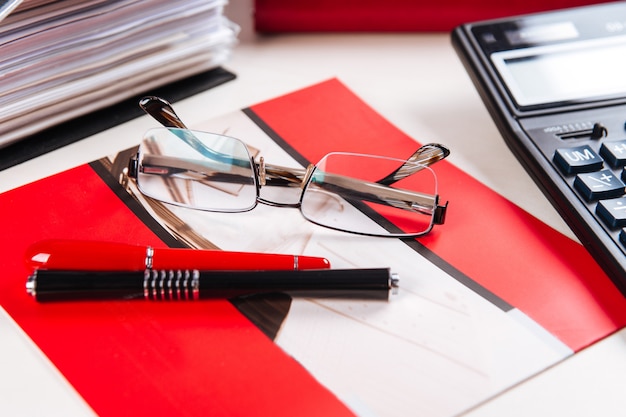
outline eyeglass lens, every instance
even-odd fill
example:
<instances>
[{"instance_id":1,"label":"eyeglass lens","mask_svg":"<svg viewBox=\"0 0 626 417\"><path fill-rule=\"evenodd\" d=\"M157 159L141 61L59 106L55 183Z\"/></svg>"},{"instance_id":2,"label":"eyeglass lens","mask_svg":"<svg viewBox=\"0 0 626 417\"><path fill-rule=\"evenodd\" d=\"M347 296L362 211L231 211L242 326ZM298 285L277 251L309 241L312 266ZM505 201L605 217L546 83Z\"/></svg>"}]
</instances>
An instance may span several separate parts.
<instances>
[{"instance_id":1,"label":"eyeglass lens","mask_svg":"<svg viewBox=\"0 0 626 417\"><path fill-rule=\"evenodd\" d=\"M141 144L140 161L141 168L137 174L137 182L141 193L158 200L178 205L204 210L229 212L250 210L256 205L257 191L255 172L246 145L237 139L221 135L178 129L152 129L145 135Z\"/></svg>"},{"instance_id":2,"label":"eyeglass lens","mask_svg":"<svg viewBox=\"0 0 626 417\"><path fill-rule=\"evenodd\" d=\"M396 235L425 233L432 228L433 214L436 203L436 178L431 169L424 168L417 173L401 180L390 187L377 183L405 162L395 159L375 156L344 153L330 153L317 164L301 200L301 212L308 220L318 224L340 230L371 235Z\"/></svg>"}]
</instances>

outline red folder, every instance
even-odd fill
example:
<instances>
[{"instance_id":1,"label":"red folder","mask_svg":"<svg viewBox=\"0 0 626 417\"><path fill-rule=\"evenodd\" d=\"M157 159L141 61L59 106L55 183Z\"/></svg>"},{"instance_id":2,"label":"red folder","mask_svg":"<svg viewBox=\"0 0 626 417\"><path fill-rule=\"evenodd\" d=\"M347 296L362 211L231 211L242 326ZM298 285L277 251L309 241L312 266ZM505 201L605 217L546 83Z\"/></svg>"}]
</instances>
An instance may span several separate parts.
<instances>
[{"instance_id":1,"label":"red folder","mask_svg":"<svg viewBox=\"0 0 626 417\"><path fill-rule=\"evenodd\" d=\"M319 0L315 1L299 0L255 0L254 22L256 30L260 32L311 32L332 31L336 32L369 31L403 32L412 31L448 31L462 23L502 17L592 4L603 2L596 0L545 0L511 1L485 0L474 1L462 0L429 1L425 0Z\"/></svg>"},{"instance_id":2,"label":"red folder","mask_svg":"<svg viewBox=\"0 0 626 417\"><path fill-rule=\"evenodd\" d=\"M0 305L11 315L100 416L141 415L259 415L286 416L351 415L350 411L293 359L289 357L227 301L206 301L183 303L155 303L131 301L37 304L24 290L27 271L22 259L26 247L35 241L48 238L94 239L165 246L176 243L154 224L136 217L129 195L109 186L95 164L81 166L0 195L2 238L0 264ZM442 194L451 201L446 225L436 227L431 235L407 244L504 311L517 307L576 352L626 325L626 299L619 293L582 246L545 225L444 160L435 166ZM329 150L384 154L404 158L415 149L415 142L380 116L337 80L330 80L246 109L246 113L281 143L308 160L317 161Z\"/></svg>"}]
</instances>

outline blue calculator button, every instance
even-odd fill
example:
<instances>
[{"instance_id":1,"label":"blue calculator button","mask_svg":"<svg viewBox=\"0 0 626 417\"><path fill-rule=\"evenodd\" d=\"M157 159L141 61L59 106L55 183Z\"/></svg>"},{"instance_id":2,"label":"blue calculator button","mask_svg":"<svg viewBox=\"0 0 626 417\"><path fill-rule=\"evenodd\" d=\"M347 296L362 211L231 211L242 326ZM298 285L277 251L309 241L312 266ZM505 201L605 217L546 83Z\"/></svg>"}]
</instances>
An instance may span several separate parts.
<instances>
[{"instance_id":1,"label":"blue calculator button","mask_svg":"<svg viewBox=\"0 0 626 417\"><path fill-rule=\"evenodd\" d=\"M619 240L622 244L622 245L626 246L626 228L625 228L621 230L619 236Z\"/></svg>"},{"instance_id":2,"label":"blue calculator button","mask_svg":"<svg viewBox=\"0 0 626 417\"><path fill-rule=\"evenodd\" d=\"M626 227L626 197L621 197L616 199L604 200L599 202L596 208L596 212L606 225L612 228Z\"/></svg>"},{"instance_id":3,"label":"blue calculator button","mask_svg":"<svg viewBox=\"0 0 626 417\"><path fill-rule=\"evenodd\" d=\"M592 201L611 198L618 197L624 194L625 187L624 183L609 170L601 170L603 171L579 174L575 177L574 186L587 201Z\"/></svg>"},{"instance_id":4,"label":"blue calculator button","mask_svg":"<svg viewBox=\"0 0 626 417\"><path fill-rule=\"evenodd\" d=\"M603 143L600 149L600 154L607 162L610 166L615 167L621 167L626 165L626 140L620 140L618 141L609 141Z\"/></svg>"},{"instance_id":5,"label":"blue calculator button","mask_svg":"<svg viewBox=\"0 0 626 417\"><path fill-rule=\"evenodd\" d=\"M603 165L603 159L587 145L583 146L557 149L554 155L554 161L564 174L568 175L577 173L592 172L602 169Z\"/></svg>"}]
</instances>

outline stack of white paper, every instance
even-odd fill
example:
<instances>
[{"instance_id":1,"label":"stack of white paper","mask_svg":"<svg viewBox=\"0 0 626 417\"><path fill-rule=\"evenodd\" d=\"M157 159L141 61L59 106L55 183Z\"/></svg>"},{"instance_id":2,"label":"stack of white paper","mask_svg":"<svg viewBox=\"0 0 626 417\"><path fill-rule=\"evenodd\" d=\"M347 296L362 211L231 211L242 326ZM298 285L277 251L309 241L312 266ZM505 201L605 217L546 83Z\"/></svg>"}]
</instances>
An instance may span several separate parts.
<instances>
[{"instance_id":1,"label":"stack of white paper","mask_svg":"<svg viewBox=\"0 0 626 417\"><path fill-rule=\"evenodd\" d=\"M0 147L48 127L117 102L156 87L217 67L226 61L236 41L238 28L224 17L222 13L226 0L66 0L60 1L25 0L4 2L0 9L0 40Z\"/></svg>"}]
</instances>

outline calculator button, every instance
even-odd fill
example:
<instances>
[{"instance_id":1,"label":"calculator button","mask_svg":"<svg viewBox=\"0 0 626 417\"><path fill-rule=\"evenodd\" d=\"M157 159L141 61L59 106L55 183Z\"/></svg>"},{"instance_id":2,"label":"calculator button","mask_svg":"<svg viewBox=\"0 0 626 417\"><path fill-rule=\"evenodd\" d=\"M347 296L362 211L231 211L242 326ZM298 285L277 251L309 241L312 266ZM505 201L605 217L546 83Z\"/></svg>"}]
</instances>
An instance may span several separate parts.
<instances>
[{"instance_id":1,"label":"calculator button","mask_svg":"<svg viewBox=\"0 0 626 417\"><path fill-rule=\"evenodd\" d=\"M600 149L600 154L611 166L616 167L620 167L626 165L626 140L622 140L618 141L612 141L603 143Z\"/></svg>"},{"instance_id":2,"label":"calculator button","mask_svg":"<svg viewBox=\"0 0 626 417\"><path fill-rule=\"evenodd\" d=\"M626 227L626 198L624 197L607 200L603 200L599 202L596 208L596 212L601 219L611 228Z\"/></svg>"},{"instance_id":3,"label":"calculator button","mask_svg":"<svg viewBox=\"0 0 626 417\"><path fill-rule=\"evenodd\" d=\"M626 229L622 229L620 232L619 236L619 240L625 247L626 245Z\"/></svg>"},{"instance_id":4,"label":"calculator button","mask_svg":"<svg viewBox=\"0 0 626 417\"><path fill-rule=\"evenodd\" d=\"M574 182L574 186L582 195L588 201L618 197L624 194L625 187L624 183L609 170L604 170L596 172L586 173L577 175Z\"/></svg>"},{"instance_id":5,"label":"calculator button","mask_svg":"<svg viewBox=\"0 0 626 417\"><path fill-rule=\"evenodd\" d=\"M603 159L587 145L577 147L557 149L553 158L555 162L564 174L569 174L589 172L600 170L603 166Z\"/></svg>"}]
</instances>

